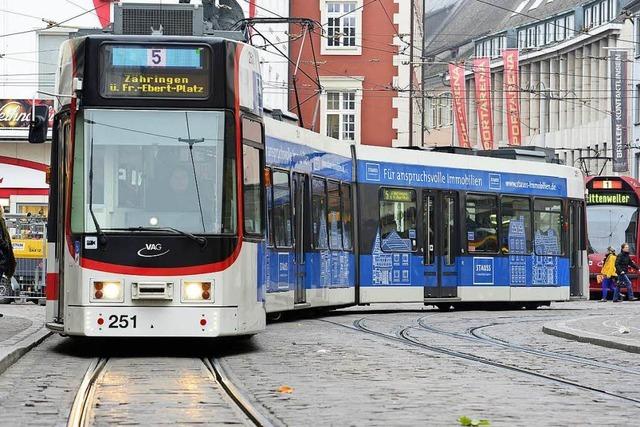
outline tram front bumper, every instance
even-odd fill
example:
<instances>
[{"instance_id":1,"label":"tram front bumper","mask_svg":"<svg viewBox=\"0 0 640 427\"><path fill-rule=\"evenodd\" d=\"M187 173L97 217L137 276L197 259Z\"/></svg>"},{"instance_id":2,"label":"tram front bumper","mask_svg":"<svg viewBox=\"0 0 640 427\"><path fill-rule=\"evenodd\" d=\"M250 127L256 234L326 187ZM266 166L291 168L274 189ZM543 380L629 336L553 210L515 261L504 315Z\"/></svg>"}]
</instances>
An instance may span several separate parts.
<instances>
[{"instance_id":1,"label":"tram front bumper","mask_svg":"<svg viewBox=\"0 0 640 427\"><path fill-rule=\"evenodd\" d=\"M70 335L117 337L211 337L244 334L258 332L246 328L240 331L237 307L213 307L209 306L195 307L166 306L140 307L98 306L68 306L65 314L64 325L64 333Z\"/></svg>"}]
</instances>

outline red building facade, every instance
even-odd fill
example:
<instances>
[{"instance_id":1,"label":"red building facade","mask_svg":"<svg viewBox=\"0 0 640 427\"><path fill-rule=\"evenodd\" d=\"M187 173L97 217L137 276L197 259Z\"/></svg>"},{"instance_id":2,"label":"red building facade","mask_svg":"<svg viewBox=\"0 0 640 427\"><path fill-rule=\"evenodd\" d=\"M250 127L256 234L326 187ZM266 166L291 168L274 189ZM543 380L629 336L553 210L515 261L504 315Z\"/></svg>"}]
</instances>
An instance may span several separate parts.
<instances>
[{"instance_id":1,"label":"red building facade","mask_svg":"<svg viewBox=\"0 0 640 427\"><path fill-rule=\"evenodd\" d=\"M290 16L310 18L323 25L306 34L298 25L290 25L290 59L300 67L296 74L296 65L291 65L289 76L296 79L297 97L291 83L289 87L289 109L301 116L304 127L345 141L378 146L399 146L420 145L421 115L416 95L421 69L415 63L420 61L421 29L421 9L414 4L422 1L400 0L381 0L374 2L363 0L306 0L290 2ZM316 71L319 77L320 89L317 84ZM301 105L298 111L297 99Z\"/></svg>"}]
</instances>

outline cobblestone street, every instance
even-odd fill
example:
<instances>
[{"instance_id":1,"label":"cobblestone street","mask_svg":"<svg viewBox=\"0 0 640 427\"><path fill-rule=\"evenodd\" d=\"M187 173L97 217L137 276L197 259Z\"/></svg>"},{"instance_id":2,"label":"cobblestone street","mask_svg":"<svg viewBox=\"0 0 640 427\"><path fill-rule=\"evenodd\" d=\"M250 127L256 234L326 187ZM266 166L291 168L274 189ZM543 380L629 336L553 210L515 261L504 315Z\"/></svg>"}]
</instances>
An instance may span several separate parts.
<instances>
[{"instance_id":1,"label":"cobblestone street","mask_svg":"<svg viewBox=\"0 0 640 427\"><path fill-rule=\"evenodd\" d=\"M64 425L76 392L93 357L111 357L97 385L92 424L180 424L190 420L201 424L246 423L243 415L219 393L200 357L219 357L232 380L261 411L279 425L456 425L459 416L490 420L491 425L533 425L542 426L589 425L621 425L640 412L640 363L635 354L544 334L541 326L558 320L610 316L609 325L631 319L639 305L630 302L617 305L588 302L552 304L551 309L507 311L465 311L442 313L417 305L400 309L396 306L360 307L271 323L266 330L249 341L111 340L102 343L51 336L0 375L0 425ZM20 330L28 326L19 315L20 306L10 306L11 315L2 320ZM39 315L35 307L24 306L32 317ZM403 335L419 345L400 339Z\"/></svg>"}]
</instances>

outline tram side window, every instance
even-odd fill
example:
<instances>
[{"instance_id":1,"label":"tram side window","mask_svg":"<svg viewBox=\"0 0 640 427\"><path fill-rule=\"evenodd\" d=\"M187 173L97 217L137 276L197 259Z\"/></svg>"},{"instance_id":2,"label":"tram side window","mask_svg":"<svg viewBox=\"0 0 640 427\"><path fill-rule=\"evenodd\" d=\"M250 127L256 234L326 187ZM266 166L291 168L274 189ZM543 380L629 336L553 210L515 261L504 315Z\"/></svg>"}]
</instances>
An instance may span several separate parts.
<instances>
[{"instance_id":1,"label":"tram side window","mask_svg":"<svg viewBox=\"0 0 640 427\"><path fill-rule=\"evenodd\" d=\"M417 250L416 225L416 216L417 210L415 190L403 189L382 188L380 194L380 224L381 250L391 252L411 252Z\"/></svg>"},{"instance_id":2,"label":"tram side window","mask_svg":"<svg viewBox=\"0 0 640 427\"><path fill-rule=\"evenodd\" d=\"M272 182L272 172L270 168L264 168L265 193L267 210L266 213L266 222L267 244L268 246L273 247L274 243L273 232L273 205Z\"/></svg>"},{"instance_id":3,"label":"tram side window","mask_svg":"<svg viewBox=\"0 0 640 427\"><path fill-rule=\"evenodd\" d=\"M260 169L260 150L252 146L244 144L243 147L243 162L244 166L243 175L244 213L244 219L245 233L252 235L260 235L262 232L262 206Z\"/></svg>"},{"instance_id":4,"label":"tram side window","mask_svg":"<svg viewBox=\"0 0 640 427\"><path fill-rule=\"evenodd\" d=\"M352 250L352 215L351 192L351 186L348 184L342 184L341 188L342 204L342 212L341 219L342 217L343 237L343 248L346 250Z\"/></svg>"},{"instance_id":5,"label":"tram side window","mask_svg":"<svg viewBox=\"0 0 640 427\"><path fill-rule=\"evenodd\" d=\"M327 249L328 245L327 226L327 211L326 188L326 184L324 180L319 178L313 178L312 183L312 211L314 248L319 249Z\"/></svg>"},{"instance_id":6,"label":"tram side window","mask_svg":"<svg viewBox=\"0 0 640 427\"><path fill-rule=\"evenodd\" d=\"M497 252L498 245L497 238L497 204L496 197L492 195L468 194L466 200L466 204L465 208L466 214L467 245L469 253L476 252Z\"/></svg>"},{"instance_id":7,"label":"tram side window","mask_svg":"<svg viewBox=\"0 0 640 427\"><path fill-rule=\"evenodd\" d=\"M534 247L536 255L562 255L564 251L562 235L562 203L560 200L544 199L536 199L534 203Z\"/></svg>"},{"instance_id":8,"label":"tram side window","mask_svg":"<svg viewBox=\"0 0 640 427\"><path fill-rule=\"evenodd\" d=\"M342 250L342 231L340 203L340 188L339 183L332 181L328 181L327 184L328 206L328 221L329 243L329 248L332 250Z\"/></svg>"},{"instance_id":9,"label":"tram side window","mask_svg":"<svg viewBox=\"0 0 640 427\"><path fill-rule=\"evenodd\" d=\"M259 122L243 117L242 125L243 147L243 176L244 222L245 233L249 235L261 235L263 226L262 213L263 200L262 199L261 176L262 126Z\"/></svg>"},{"instance_id":10,"label":"tram side window","mask_svg":"<svg viewBox=\"0 0 640 427\"><path fill-rule=\"evenodd\" d=\"M277 248L292 247L292 229L291 206L291 195L289 175L285 172L273 171L272 178L273 199L272 201L273 207L272 211L273 225L273 237Z\"/></svg>"},{"instance_id":11,"label":"tram side window","mask_svg":"<svg viewBox=\"0 0 640 427\"><path fill-rule=\"evenodd\" d=\"M531 220L530 199L522 197L502 197L501 202L501 252L512 254L524 254L531 253L532 248L531 229Z\"/></svg>"}]
</instances>

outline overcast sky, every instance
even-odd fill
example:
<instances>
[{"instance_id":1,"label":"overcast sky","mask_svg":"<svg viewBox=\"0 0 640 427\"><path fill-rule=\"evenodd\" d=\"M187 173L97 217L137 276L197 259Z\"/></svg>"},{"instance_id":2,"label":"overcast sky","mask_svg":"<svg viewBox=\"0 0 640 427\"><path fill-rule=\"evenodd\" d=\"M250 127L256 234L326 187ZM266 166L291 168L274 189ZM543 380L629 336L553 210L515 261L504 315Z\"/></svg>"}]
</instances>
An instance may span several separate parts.
<instances>
[{"instance_id":1,"label":"overcast sky","mask_svg":"<svg viewBox=\"0 0 640 427\"><path fill-rule=\"evenodd\" d=\"M96 14L93 0L0 0L0 99L15 98L32 98L38 81L37 44L36 30L46 28L48 24L42 20L60 22L74 17L61 28L71 29L79 27L88 28L100 28L100 23ZM262 60L266 62L263 68L263 79L265 83L265 104L280 108L286 108L287 100L286 89L281 88L287 81L287 62L278 56L272 57L262 51ZM274 10L283 15L288 13L288 0L258 0L257 15L270 16L263 10ZM279 42L286 40L287 24L277 24L264 33L273 34L273 42ZM123 2L172 4L179 0L124 0ZM237 0L248 16L248 0ZM201 4L201 0L191 0L191 4ZM53 80L53 75L45 78ZM25 34L12 34L27 31ZM287 49L285 45L280 47Z\"/></svg>"}]
</instances>

